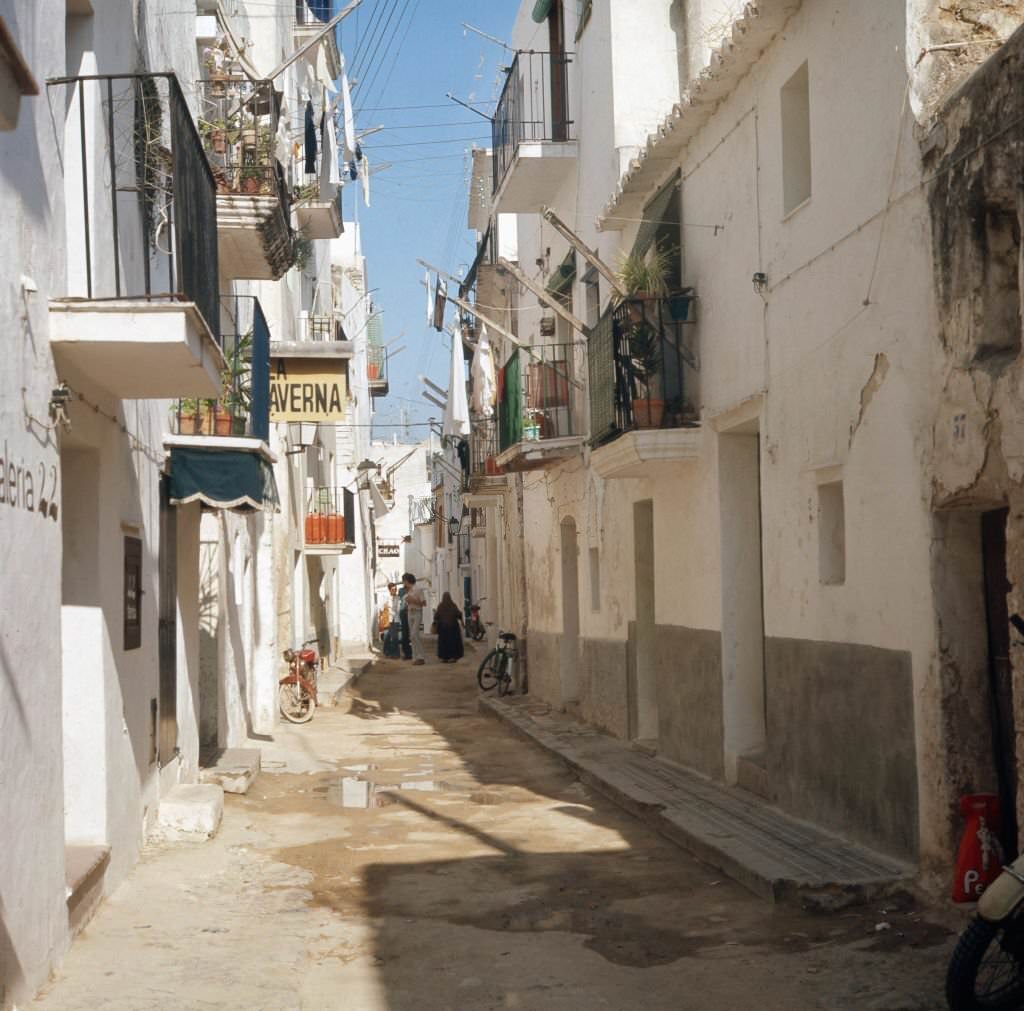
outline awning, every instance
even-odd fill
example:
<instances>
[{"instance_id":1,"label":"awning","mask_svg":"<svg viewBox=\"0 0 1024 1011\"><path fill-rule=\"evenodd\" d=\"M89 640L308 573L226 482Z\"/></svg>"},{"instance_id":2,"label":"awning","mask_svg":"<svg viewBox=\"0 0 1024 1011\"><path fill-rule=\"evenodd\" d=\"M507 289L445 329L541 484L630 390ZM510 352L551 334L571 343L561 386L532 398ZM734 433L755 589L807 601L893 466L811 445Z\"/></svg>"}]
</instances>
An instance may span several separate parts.
<instances>
[{"instance_id":1,"label":"awning","mask_svg":"<svg viewBox=\"0 0 1024 1011\"><path fill-rule=\"evenodd\" d=\"M532 13L532 19L539 24L546 20L553 5L553 0L536 0Z\"/></svg>"},{"instance_id":2,"label":"awning","mask_svg":"<svg viewBox=\"0 0 1024 1011\"><path fill-rule=\"evenodd\" d=\"M546 290L554 294L564 294L570 292L576 276L576 256L575 249L570 248L563 260L547 281Z\"/></svg>"},{"instance_id":3,"label":"awning","mask_svg":"<svg viewBox=\"0 0 1024 1011\"><path fill-rule=\"evenodd\" d=\"M656 195L644 209L643 216L632 251L633 255L642 256L647 252L654 240L657 232L664 222L666 213L680 185L680 179L677 173Z\"/></svg>"},{"instance_id":4,"label":"awning","mask_svg":"<svg viewBox=\"0 0 1024 1011\"><path fill-rule=\"evenodd\" d=\"M276 511L279 506L279 497L271 465L260 454L242 450L230 450L172 447L170 453L170 502L181 506L198 500L208 507L216 509L230 509L243 512L258 510Z\"/></svg>"}]
</instances>

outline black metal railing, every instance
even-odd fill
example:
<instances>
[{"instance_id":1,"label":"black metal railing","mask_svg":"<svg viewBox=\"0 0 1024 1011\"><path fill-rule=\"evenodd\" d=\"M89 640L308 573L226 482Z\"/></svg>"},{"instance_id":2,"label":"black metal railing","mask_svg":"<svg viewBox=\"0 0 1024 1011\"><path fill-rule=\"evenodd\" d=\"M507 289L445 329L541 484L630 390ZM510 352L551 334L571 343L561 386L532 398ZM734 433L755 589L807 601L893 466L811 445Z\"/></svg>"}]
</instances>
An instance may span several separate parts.
<instances>
[{"instance_id":1,"label":"black metal railing","mask_svg":"<svg viewBox=\"0 0 1024 1011\"><path fill-rule=\"evenodd\" d=\"M195 303L218 343L220 339L216 207L214 180L192 117L175 74L148 74L84 76L50 81L69 87L65 140L65 199L71 215L81 213L80 226L67 228L68 296L95 299L187 300Z\"/></svg>"},{"instance_id":2,"label":"black metal railing","mask_svg":"<svg viewBox=\"0 0 1024 1011\"><path fill-rule=\"evenodd\" d=\"M577 423L574 413L572 393L573 379L573 344L535 345L527 350L516 350L505 364L499 382L498 417L498 450L503 451L516 443L564 437L578 434Z\"/></svg>"},{"instance_id":3,"label":"black metal railing","mask_svg":"<svg viewBox=\"0 0 1024 1011\"><path fill-rule=\"evenodd\" d=\"M470 475L474 478L498 475L498 470L495 459L499 451L498 444L498 431L497 418L471 418L470 447Z\"/></svg>"},{"instance_id":4,"label":"black metal railing","mask_svg":"<svg viewBox=\"0 0 1024 1011\"><path fill-rule=\"evenodd\" d=\"M295 21L297 25L323 28L332 16L331 7L331 0L295 0Z\"/></svg>"},{"instance_id":5,"label":"black metal railing","mask_svg":"<svg viewBox=\"0 0 1024 1011\"><path fill-rule=\"evenodd\" d=\"M694 327L696 296L685 294L670 298L628 298L607 310L591 333L588 347L591 442L595 446L610 441L623 432L641 428L675 428L696 424L699 418L698 383L699 361Z\"/></svg>"},{"instance_id":6,"label":"black metal railing","mask_svg":"<svg viewBox=\"0 0 1024 1011\"><path fill-rule=\"evenodd\" d=\"M355 545L355 496L349 489L342 487L321 486L312 489L307 501L304 535L306 545Z\"/></svg>"},{"instance_id":7,"label":"black metal railing","mask_svg":"<svg viewBox=\"0 0 1024 1011\"><path fill-rule=\"evenodd\" d=\"M215 399L186 398L176 402L173 410L174 432L183 435L250 436L269 442L269 329L258 299L254 296L224 295L221 299L221 307L226 323L222 345L225 361L221 374L220 395Z\"/></svg>"},{"instance_id":8,"label":"black metal railing","mask_svg":"<svg viewBox=\"0 0 1024 1011\"><path fill-rule=\"evenodd\" d=\"M568 69L574 54L523 51L517 53L508 72L496 109L492 125L493 174L493 191L497 191L515 157L518 146L521 142L566 141L575 139L573 121L570 117L568 82Z\"/></svg>"},{"instance_id":9,"label":"black metal railing","mask_svg":"<svg viewBox=\"0 0 1024 1011\"><path fill-rule=\"evenodd\" d=\"M387 386L387 351L383 346L370 343L367 347L367 378L371 388Z\"/></svg>"},{"instance_id":10,"label":"black metal railing","mask_svg":"<svg viewBox=\"0 0 1024 1011\"><path fill-rule=\"evenodd\" d=\"M197 82L199 132L215 179L218 192L248 195L278 195L285 182L275 153L280 113L280 99L271 81L255 81L235 75L215 75Z\"/></svg>"},{"instance_id":11,"label":"black metal railing","mask_svg":"<svg viewBox=\"0 0 1024 1011\"><path fill-rule=\"evenodd\" d=\"M301 317L301 326L307 341L316 341L320 342L345 340L340 317L332 313L321 313Z\"/></svg>"}]
</instances>

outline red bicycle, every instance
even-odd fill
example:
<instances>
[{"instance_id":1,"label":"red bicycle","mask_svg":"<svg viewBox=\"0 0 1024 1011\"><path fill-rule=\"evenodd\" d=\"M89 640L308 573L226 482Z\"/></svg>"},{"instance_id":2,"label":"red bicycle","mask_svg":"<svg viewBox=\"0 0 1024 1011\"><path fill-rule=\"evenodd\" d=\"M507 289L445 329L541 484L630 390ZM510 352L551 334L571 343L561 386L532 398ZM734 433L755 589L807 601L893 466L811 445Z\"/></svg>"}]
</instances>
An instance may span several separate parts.
<instances>
[{"instance_id":1,"label":"red bicycle","mask_svg":"<svg viewBox=\"0 0 1024 1011\"><path fill-rule=\"evenodd\" d=\"M279 681L279 708L282 716L291 723L305 723L312 719L317 703L317 679L319 660L317 652L310 647L318 642L315 638L304 642L299 650L285 649L282 655L289 666L288 674Z\"/></svg>"}]
</instances>

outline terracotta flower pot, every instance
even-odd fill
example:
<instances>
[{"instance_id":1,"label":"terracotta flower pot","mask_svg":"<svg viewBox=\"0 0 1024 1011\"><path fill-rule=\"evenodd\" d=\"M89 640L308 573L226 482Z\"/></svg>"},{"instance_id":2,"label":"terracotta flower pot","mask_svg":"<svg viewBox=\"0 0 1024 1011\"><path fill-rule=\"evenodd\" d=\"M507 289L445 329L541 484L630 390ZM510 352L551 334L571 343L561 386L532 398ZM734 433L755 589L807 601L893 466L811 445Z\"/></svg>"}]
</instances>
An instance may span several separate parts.
<instances>
[{"instance_id":1,"label":"terracotta flower pot","mask_svg":"<svg viewBox=\"0 0 1024 1011\"><path fill-rule=\"evenodd\" d=\"M660 428L663 420L665 404L664 400L648 398L632 400L633 421L636 428Z\"/></svg>"},{"instance_id":2,"label":"terracotta flower pot","mask_svg":"<svg viewBox=\"0 0 1024 1011\"><path fill-rule=\"evenodd\" d=\"M214 434L218 436L230 436L232 433L232 428L233 416L229 411L217 410L214 416Z\"/></svg>"}]
</instances>

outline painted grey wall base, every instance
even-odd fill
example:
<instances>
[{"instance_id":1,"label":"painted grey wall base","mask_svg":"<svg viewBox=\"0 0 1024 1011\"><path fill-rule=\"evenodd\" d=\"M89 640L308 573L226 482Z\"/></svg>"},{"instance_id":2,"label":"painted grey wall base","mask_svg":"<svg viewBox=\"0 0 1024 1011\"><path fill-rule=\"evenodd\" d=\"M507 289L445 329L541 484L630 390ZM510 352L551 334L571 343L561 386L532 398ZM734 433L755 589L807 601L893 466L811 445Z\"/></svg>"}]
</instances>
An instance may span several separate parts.
<instances>
[{"instance_id":1,"label":"painted grey wall base","mask_svg":"<svg viewBox=\"0 0 1024 1011\"><path fill-rule=\"evenodd\" d=\"M629 738L629 711L627 664L628 643L621 640L581 639L581 667L579 680L580 712L584 720L621 738Z\"/></svg>"},{"instance_id":2,"label":"painted grey wall base","mask_svg":"<svg viewBox=\"0 0 1024 1011\"><path fill-rule=\"evenodd\" d=\"M724 777L723 739L722 649L720 632L672 625L657 625L655 655L657 667L658 717L659 728L658 753L664 757L717 779Z\"/></svg>"},{"instance_id":3,"label":"painted grey wall base","mask_svg":"<svg viewBox=\"0 0 1024 1011\"><path fill-rule=\"evenodd\" d=\"M917 782L911 653L860 645L769 637L766 642L767 716L767 760L770 783L777 803L786 811L890 853L913 859L917 857L918 831Z\"/></svg>"}]
</instances>

